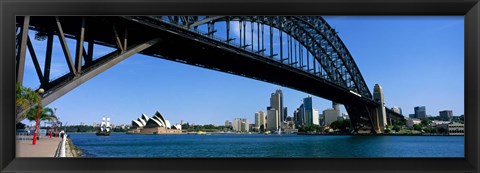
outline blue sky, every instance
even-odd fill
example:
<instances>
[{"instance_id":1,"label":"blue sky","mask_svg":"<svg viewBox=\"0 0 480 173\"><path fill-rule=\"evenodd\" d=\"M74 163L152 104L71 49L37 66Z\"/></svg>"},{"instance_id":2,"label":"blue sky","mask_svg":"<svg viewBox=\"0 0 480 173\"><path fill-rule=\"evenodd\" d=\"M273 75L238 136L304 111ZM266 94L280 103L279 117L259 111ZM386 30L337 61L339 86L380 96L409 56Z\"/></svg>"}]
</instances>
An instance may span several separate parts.
<instances>
[{"instance_id":1,"label":"blue sky","mask_svg":"<svg viewBox=\"0 0 480 173\"><path fill-rule=\"evenodd\" d=\"M281 88L284 94L284 105L288 107L288 115L293 117L293 111L301 104L301 100L309 94L283 87L238 76L142 55L135 55L93 78L47 106L58 108L57 113L63 122L74 124L99 122L102 116L110 116L113 124L129 124L143 113L150 117L157 109L173 124L183 120L191 123L223 125L225 121L237 118L247 118L250 123L254 122L254 113L261 110L265 111L269 103L270 94ZM463 16L391 16L387 17L375 16L324 16L328 23L336 30L355 60L369 88L373 93L373 86L378 82L384 89L386 107L398 106L402 108L404 116L413 113L413 106L426 106L427 114L435 116L442 110L453 110L453 114L457 116L464 114L464 29ZM52 78L58 77L68 72L64 57L57 39L54 43L54 56L52 62ZM31 59L27 53L24 83L27 87L38 88L39 84ZM331 107L330 101L317 97L313 97L314 108L321 110ZM44 57L44 48L46 41L42 42L32 39L39 57ZM94 57L99 57L113 49L95 47ZM75 41L69 39L70 52L74 52ZM40 58L40 65L43 69L44 59ZM232 34L238 35L238 31Z\"/></svg>"}]
</instances>

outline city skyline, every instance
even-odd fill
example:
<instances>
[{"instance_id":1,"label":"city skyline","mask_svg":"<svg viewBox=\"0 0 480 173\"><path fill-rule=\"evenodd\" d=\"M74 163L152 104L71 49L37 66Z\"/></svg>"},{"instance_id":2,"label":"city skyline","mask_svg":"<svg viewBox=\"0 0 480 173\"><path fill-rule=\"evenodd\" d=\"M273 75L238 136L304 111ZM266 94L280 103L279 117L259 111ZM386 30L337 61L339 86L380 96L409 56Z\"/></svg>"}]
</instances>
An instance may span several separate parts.
<instances>
[{"instance_id":1,"label":"city skyline","mask_svg":"<svg viewBox=\"0 0 480 173\"><path fill-rule=\"evenodd\" d=\"M293 117L293 111L301 104L301 100L310 94L280 86L242 77L141 55L135 55L83 84L52 103L48 107L58 107L57 113L63 122L73 124L99 122L102 116L111 116L113 124L128 124L143 113L151 117L155 111L161 112L175 124L182 120L197 124L212 124L221 125L226 120L243 117L253 121L254 113L260 111L267 112L270 93L282 88L284 104L288 109L288 116ZM414 106L426 106L427 115L438 116L439 111L452 109L455 116L463 115L463 85L464 81L463 66L463 17L368 17L330 16L325 18L338 33L352 55L364 78L372 94L375 83L381 84L385 94L385 105L389 108L396 106L400 107L404 116L414 113ZM30 57L27 55L24 86L36 88L38 84ZM314 107L320 112L331 107L331 101L313 96ZM64 68L53 62L52 74L61 75ZM105 48L97 51L96 55L109 50ZM52 62L63 60L59 57L53 57ZM346 112L342 106L342 113Z\"/></svg>"}]
</instances>

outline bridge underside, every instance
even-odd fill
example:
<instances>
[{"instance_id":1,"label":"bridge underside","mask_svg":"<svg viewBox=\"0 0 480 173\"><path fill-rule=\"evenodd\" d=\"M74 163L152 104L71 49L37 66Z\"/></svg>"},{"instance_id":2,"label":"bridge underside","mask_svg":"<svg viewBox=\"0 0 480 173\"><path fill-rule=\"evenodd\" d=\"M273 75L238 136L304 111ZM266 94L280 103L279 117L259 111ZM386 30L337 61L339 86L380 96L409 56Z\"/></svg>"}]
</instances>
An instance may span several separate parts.
<instances>
[{"instance_id":1,"label":"bridge underside","mask_svg":"<svg viewBox=\"0 0 480 173\"><path fill-rule=\"evenodd\" d=\"M62 17L58 18L52 17L31 17L29 23L31 29L47 35L52 34L77 39L77 51L75 55L66 55L67 63L70 57L71 73L53 80L48 80L50 74L39 75L41 86L45 91L43 105L46 105L82 83L137 52L146 55L232 74L280 85L301 91L345 105L352 121L355 131L366 129L374 133L374 121L372 112L377 105L371 98L362 97L357 94L352 94L351 91L331 82L274 60L263 57L259 55L228 44L207 39L201 35L170 25L154 25L120 17ZM118 50L94 60L92 59L93 45L92 50L83 48L83 40L87 42L114 48ZM23 22L23 18L17 18L19 27ZM83 49L83 55L78 51ZM19 61L23 59L16 57ZM75 63L72 62L75 56ZM83 66L81 61L85 61ZM20 45L19 52L22 50ZM99 68L103 69L94 71Z\"/></svg>"}]
</instances>

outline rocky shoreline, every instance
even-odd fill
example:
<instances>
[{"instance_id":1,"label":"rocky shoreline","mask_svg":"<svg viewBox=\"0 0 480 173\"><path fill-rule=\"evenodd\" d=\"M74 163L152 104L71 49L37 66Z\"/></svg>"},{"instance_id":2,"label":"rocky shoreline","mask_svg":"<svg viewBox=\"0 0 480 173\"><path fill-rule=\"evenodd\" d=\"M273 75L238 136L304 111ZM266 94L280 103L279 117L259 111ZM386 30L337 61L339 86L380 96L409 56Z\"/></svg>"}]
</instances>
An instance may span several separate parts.
<instances>
[{"instance_id":1,"label":"rocky shoreline","mask_svg":"<svg viewBox=\"0 0 480 173\"><path fill-rule=\"evenodd\" d=\"M84 154L82 150L73 144L73 143L70 138L67 137L66 141L65 150L66 154L65 152L66 157L84 157Z\"/></svg>"}]
</instances>

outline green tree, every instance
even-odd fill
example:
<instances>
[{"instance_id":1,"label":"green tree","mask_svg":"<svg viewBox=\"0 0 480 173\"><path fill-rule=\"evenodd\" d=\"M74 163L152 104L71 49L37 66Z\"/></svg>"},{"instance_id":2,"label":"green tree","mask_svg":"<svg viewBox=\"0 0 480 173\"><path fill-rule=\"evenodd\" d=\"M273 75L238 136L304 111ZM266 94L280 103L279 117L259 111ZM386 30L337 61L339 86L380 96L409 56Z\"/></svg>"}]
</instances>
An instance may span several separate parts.
<instances>
[{"instance_id":1,"label":"green tree","mask_svg":"<svg viewBox=\"0 0 480 173\"><path fill-rule=\"evenodd\" d=\"M401 128L399 126L395 125L392 129L393 130L396 132L399 132Z\"/></svg>"},{"instance_id":2,"label":"green tree","mask_svg":"<svg viewBox=\"0 0 480 173\"><path fill-rule=\"evenodd\" d=\"M421 125L423 126L427 126L433 121L427 118L425 118L421 120Z\"/></svg>"},{"instance_id":3,"label":"green tree","mask_svg":"<svg viewBox=\"0 0 480 173\"><path fill-rule=\"evenodd\" d=\"M388 129L386 129L383 131L387 134L391 132L391 130L387 128Z\"/></svg>"},{"instance_id":4,"label":"green tree","mask_svg":"<svg viewBox=\"0 0 480 173\"><path fill-rule=\"evenodd\" d=\"M48 121L53 122L58 121L58 118L54 115L54 111L51 108L47 107L42 108L41 106L40 111L39 118L39 122L44 121ZM38 105L28 111L26 115L26 119L27 119L30 121L36 121L36 118L38 109Z\"/></svg>"},{"instance_id":5,"label":"green tree","mask_svg":"<svg viewBox=\"0 0 480 173\"><path fill-rule=\"evenodd\" d=\"M430 127L426 127L425 129L424 127L424 131L427 133L437 133L437 130L434 128Z\"/></svg>"},{"instance_id":6,"label":"green tree","mask_svg":"<svg viewBox=\"0 0 480 173\"><path fill-rule=\"evenodd\" d=\"M189 123L186 123L181 125L182 127L182 129L189 129L190 127Z\"/></svg>"},{"instance_id":7,"label":"green tree","mask_svg":"<svg viewBox=\"0 0 480 173\"><path fill-rule=\"evenodd\" d=\"M333 122L328 126L334 130L340 129L342 125L340 121L335 121Z\"/></svg>"},{"instance_id":8,"label":"green tree","mask_svg":"<svg viewBox=\"0 0 480 173\"><path fill-rule=\"evenodd\" d=\"M414 130L420 131L422 128L423 127L419 124L414 124L413 126Z\"/></svg>"},{"instance_id":9,"label":"green tree","mask_svg":"<svg viewBox=\"0 0 480 173\"><path fill-rule=\"evenodd\" d=\"M17 83L16 86L16 95L15 93L16 98L15 102L16 106L16 123L20 122L26 118L27 118L28 111L32 108L32 106L36 105L40 103L40 98L38 94L33 90L29 88L21 86L21 85Z\"/></svg>"}]
</instances>

